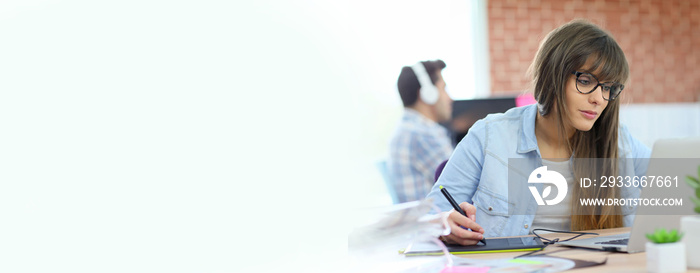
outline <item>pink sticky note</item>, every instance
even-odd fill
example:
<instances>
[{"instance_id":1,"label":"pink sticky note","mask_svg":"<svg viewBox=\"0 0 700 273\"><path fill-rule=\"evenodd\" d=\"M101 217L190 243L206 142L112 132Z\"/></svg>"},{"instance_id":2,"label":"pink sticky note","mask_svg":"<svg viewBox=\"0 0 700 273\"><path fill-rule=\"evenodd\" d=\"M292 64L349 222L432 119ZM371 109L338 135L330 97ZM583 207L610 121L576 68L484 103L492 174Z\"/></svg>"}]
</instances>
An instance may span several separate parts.
<instances>
[{"instance_id":1,"label":"pink sticky note","mask_svg":"<svg viewBox=\"0 0 700 273\"><path fill-rule=\"evenodd\" d=\"M533 95L528 93L529 94L526 94L520 95L516 97L516 106L518 107L533 104L537 103L536 102Z\"/></svg>"},{"instance_id":2,"label":"pink sticky note","mask_svg":"<svg viewBox=\"0 0 700 273\"><path fill-rule=\"evenodd\" d=\"M490 267L481 267L461 266L449 266L440 271L440 273L485 273L489 271Z\"/></svg>"}]
</instances>

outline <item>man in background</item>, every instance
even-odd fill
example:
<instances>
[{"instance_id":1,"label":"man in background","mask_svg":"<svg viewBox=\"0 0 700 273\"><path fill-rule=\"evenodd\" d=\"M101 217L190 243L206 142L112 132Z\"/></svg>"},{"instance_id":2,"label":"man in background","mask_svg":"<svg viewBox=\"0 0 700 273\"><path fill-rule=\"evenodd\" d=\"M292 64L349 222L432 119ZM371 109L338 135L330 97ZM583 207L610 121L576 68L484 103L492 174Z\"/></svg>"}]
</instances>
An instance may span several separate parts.
<instances>
[{"instance_id":1,"label":"man in background","mask_svg":"<svg viewBox=\"0 0 700 273\"><path fill-rule=\"evenodd\" d=\"M398 90L404 107L403 116L390 142L390 153L388 161L388 171L400 202L406 202L424 199L434 183L435 171L439 165L450 157L453 149L448 131L437 123L449 120L452 112L452 101L445 89L446 85L441 73L447 65L441 60L419 62L415 65L403 67L398 79Z\"/></svg>"}]
</instances>

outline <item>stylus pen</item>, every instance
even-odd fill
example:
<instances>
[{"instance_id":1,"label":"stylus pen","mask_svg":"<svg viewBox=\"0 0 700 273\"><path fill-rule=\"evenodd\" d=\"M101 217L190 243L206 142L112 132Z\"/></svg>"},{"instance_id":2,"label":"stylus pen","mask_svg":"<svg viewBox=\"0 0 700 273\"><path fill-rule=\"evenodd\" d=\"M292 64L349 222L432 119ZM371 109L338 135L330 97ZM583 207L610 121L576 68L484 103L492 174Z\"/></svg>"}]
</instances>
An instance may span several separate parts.
<instances>
[{"instance_id":1,"label":"stylus pen","mask_svg":"<svg viewBox=\"0 0 700 273\"><path fill-rule=\"evenodd\" d=\"M442 190L441 191L446 198L456 211L458 211L458 212L466 217L468 217L466 214L456 202L453 198L449 193L446 188L445 188L441 185L438 187ZM479 241L482 242L485 246L486 244L485 238L483 238Z\"/></svg>"}]
</instances>

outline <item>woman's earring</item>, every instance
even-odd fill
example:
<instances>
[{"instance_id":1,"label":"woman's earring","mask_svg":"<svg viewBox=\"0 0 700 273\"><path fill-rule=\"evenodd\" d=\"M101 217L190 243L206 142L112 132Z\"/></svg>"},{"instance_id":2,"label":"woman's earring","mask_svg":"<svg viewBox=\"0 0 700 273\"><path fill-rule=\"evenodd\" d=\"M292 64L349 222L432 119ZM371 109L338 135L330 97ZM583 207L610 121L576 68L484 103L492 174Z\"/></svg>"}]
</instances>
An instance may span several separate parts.
<instances>
[{"instance_id":1,"label":"woman's earring","mask_svg":"<svg viewBox=\"0 0 700 273\"><path fill-rule=\"evenodd\" d=\"M538 111L541 116L545 116L548 112L547 109L544 108L544 105L543 105L539 103L537 103L537 105Z\"/></svg>"}]
</instances>

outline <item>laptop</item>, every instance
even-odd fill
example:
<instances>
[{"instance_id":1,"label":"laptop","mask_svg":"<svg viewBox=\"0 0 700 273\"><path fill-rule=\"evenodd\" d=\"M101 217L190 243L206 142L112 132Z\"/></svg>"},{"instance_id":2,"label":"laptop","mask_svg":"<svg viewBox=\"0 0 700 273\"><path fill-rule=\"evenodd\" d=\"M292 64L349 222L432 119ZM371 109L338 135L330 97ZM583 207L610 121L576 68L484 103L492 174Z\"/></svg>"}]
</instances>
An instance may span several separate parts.
<instances>
[{"instance_id":1,"label":"laptop","mask_svg":"<svg viewBox=\"0 0 700 273\"><path fill-rule=\"evenodd\" d=\"M557 245L597 249L611 251L633 253L645 251L646 233L653 233L656 228L680 229L680 218L685 215L695 215L692 204L674 208L672 213L678 215L662 215L668 213L668 207L660 207L638 206L633 225L629 233L568 241L557 243ZM663 159L658 161L654 160L650 161L647 171L647 176L672 173L679 174L676 185L672 190L674 198L683 198L683 202L691 203L688 196L694 191L685 181L685 175L679 175L686 170L693 170L692 174L700 165L700 137L680 139L664 139L656 141L652 150L651 158L666 158L670 160L677 158L685 158L689 160L676 160L671 164L659 164ZM643 189L640 198L657 198L660 196L650 196L651 192Z\"/></svg>"}]
</instances>

